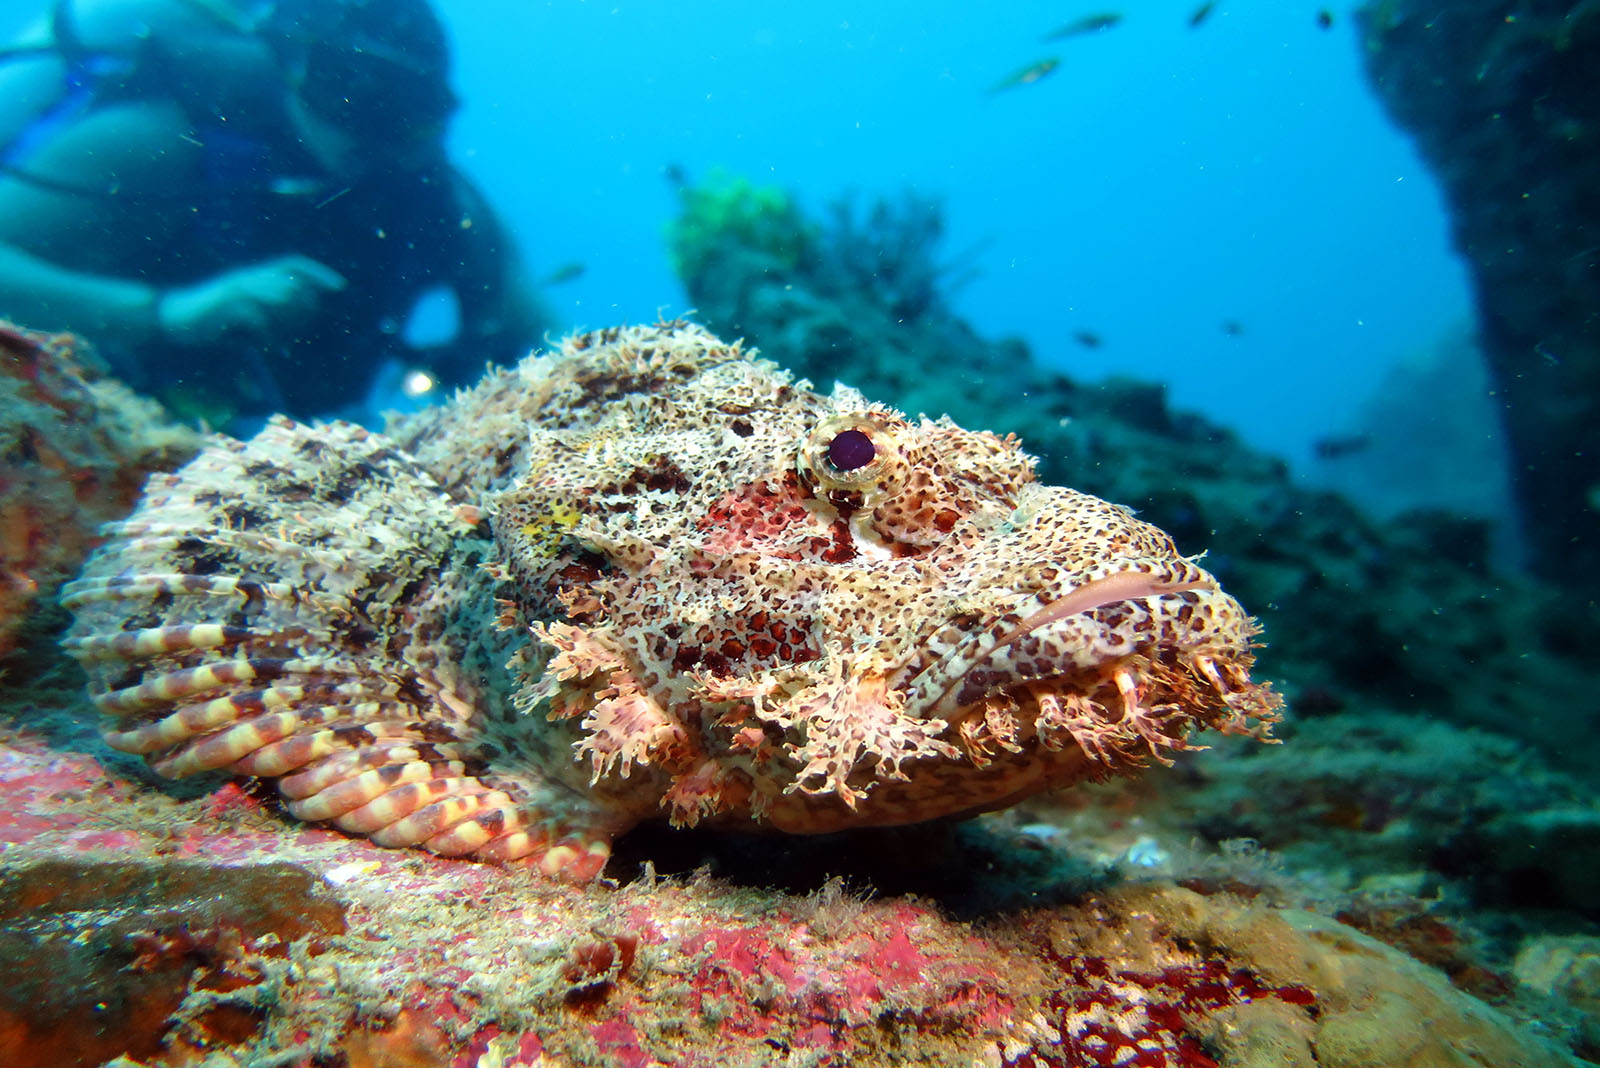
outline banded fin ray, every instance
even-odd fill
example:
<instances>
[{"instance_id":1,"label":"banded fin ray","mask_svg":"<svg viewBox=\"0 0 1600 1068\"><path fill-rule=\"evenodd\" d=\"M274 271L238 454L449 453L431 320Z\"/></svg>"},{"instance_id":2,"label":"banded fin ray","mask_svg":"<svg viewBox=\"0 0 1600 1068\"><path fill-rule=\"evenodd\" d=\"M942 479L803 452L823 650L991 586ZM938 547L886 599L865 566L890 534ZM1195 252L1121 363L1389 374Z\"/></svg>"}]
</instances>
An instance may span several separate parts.
<instances>
[{"instance_id":1,"label":"banded fin ray","mask_svg":"<svg viewBox=\"0 0 1600 1068\"><path fill-rule=\"evenodd\" d=\"M481 636L493 629L455 617L465 586L486 581L480 563L491 548L451 497L386 437L343 422L314 428L277 417L249 443L217 438L182 472L153 478L137 511L107 529L107 539L62 597L77 618L64 644L86 670L106 741L117 750L143 755L157 773L174 778L215 770L274 779L291 815L326 822L390 846L420 845L437 853L506 861L526 859L551 872L589 879L604 863L608 849L582 806L529 762L495 767L493 736L506 717L490 706L478 681L503 650Z\"/></svg>"}]
</instances>

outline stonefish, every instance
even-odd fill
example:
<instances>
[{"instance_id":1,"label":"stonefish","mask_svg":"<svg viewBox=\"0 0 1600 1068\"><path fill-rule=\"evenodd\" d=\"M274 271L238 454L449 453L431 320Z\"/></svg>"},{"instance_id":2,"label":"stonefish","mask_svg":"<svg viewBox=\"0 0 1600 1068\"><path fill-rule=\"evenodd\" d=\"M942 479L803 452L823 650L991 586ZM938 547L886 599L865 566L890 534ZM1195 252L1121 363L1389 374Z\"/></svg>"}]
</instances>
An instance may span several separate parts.
<instances>
[{"instance_id":1,"label":"stonefish","mask_svg":"<svg viewBox=\"0 0 1600 1068\"><path fill-rule=\"evenodd\" d=\"M87 670L108 742L173 778L216 769L275 781L290 814L393 845L535 866L571 879L596 876L617 833L651 818L809 833L920 821L1004 807L1038 792L1160 761L1198 727L1263 734L1279 699L1249 677L1254 621L1163 533L1112 503L1033 480L1033 462L1012 439L900 414L841 386L828 395L688 323L583 333L380 435L343 423L312 427L277 418L248 443L218 438L178 474L157 477L64 595L77 618L66 645Z\"/></svg>"}]
</instances>

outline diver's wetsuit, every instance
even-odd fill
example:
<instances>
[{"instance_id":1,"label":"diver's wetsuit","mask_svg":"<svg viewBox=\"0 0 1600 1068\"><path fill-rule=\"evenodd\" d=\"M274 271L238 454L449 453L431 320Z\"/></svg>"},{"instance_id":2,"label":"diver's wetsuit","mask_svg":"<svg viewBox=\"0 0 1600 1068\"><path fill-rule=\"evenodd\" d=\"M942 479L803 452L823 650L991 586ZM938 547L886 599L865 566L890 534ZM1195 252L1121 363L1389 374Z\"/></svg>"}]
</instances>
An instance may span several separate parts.
<instances>
[{"instance_id":1,"label":"diver's wetsuit","mask_svg":"<svg viewBox=\"0 0 1600 1068\"><path fill-rule=\"evenodd\" d=\"M65 62L66 78L60 98L10 145L0 145L0 172L61 195L95 198L129 212L150 212L168 222L169 240L149 239L123 273L163 290L186 286L240 266L291 254L307 255L340 273L347 283L341 290L322 294L313 317L291 338L227 353L162 344L106 354L118 373L137 388L162 394L170 387L213 398L221 407L258 414L280 409L301 416L324 413L361 399L378 365L391 354L427 367L445 385L475 378L487 361L514 359L538 338L525 336L527 323L500 323L509 250L480 194L441 155L427 170L381 170L354 181L327 174L298 141L286 113L283 76L230 83L231 98L219 102L215 88L185 82L181 63L156 62L162 45L151 39L129 56L78 49L67 2L55 7L56 49ZM192 181L171 190L126 191L72 186L29 172L29 156L63 128L112 103L161 98L178 102L191 127L184 139L203 146ZM461 331L448 346L420 353L407 349L399 336L418 297L438 285L456 292ZM29 48L11 53L30 56L46 49Z\"/></svg>"}]
</instances>

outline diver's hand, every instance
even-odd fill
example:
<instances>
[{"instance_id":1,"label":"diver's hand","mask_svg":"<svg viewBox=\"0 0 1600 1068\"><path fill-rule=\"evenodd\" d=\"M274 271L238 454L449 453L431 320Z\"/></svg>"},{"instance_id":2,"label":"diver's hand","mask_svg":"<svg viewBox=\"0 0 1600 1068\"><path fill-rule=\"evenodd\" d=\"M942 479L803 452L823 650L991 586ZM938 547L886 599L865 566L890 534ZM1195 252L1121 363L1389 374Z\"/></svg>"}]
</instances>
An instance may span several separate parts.
<instances>
[{"instance_id":1,"label":"diver's hand","mask_svg":"<svg viewBox=\"0 0 1600 1068\"><path fill-rule=\"evenodd\" d=\"M335 270L311 258L299 255L289 255L228 271L196 284L165 291L156 302L156 319L161 335L172 343L202 346L226 340L261 340L302 324L316 309L325 294L344 289L347 280Z\"/></svg>"}]
</instances>

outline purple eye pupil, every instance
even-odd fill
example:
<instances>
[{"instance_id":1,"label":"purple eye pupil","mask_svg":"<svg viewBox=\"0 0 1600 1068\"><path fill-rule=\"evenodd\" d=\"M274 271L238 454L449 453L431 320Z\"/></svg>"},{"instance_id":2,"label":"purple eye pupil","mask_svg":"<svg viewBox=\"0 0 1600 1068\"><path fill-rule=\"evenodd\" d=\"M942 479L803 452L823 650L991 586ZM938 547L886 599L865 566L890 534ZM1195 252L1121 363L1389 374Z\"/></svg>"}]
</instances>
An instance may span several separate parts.
<instances>
[{"instance_id":1,"label":"purple eye pupil","mask_svg":"<svg viewBox=\"0 0 1600 1068\"><path fill-rule=\"evenodd\" d=\"M829 444L827 454L829 462L834 469L840 471L849 471L861 468L871 463L875 457L876 450L870 437L861 430L852 429L839 432Z\"/></svg>"}]
</instances>

